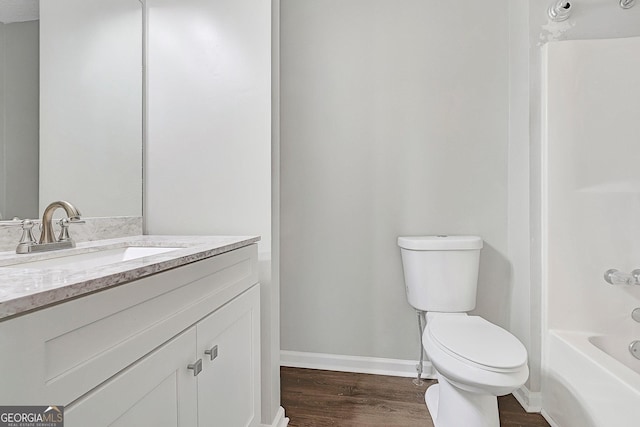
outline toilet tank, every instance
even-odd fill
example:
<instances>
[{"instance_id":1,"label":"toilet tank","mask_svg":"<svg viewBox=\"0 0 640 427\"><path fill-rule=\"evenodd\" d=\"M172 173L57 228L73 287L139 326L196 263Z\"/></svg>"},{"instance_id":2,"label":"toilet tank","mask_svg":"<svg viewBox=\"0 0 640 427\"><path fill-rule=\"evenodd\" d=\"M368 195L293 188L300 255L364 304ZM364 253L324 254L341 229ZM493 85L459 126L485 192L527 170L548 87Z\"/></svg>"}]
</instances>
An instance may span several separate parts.
<instances>
[{"instance_id":1,"label":"toilet tank","mask_svg":"<svg viewBox=\"0 0 640 427\"><path fill-rule=\"evenodd\" d=\"M410 305L419 310L433 312L466 312L475 308L479 261L479 257L483 242L481 238L476 236L441 236L415 236L399 237L398 241L401 251L407 297Z\"/></svg>"}]
</instances>

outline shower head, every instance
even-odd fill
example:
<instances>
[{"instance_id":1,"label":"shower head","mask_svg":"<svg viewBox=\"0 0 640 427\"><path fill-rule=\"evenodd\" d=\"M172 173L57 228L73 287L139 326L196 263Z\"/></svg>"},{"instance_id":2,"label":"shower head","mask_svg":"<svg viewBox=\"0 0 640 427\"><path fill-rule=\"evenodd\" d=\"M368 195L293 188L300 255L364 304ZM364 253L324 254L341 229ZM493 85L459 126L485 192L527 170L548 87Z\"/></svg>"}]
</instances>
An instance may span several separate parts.
<instances>
[{"instance_id":1,"label":"shower head","mask_svg":"<svg viewBox=\"0 0 640 427\"><path fill-rule=\"evenodd\" d=\"M551 20L555 22L560 22L564 21L569 18L571 7L571 2L562 0L551 4L548 10L548 15ZM633 0L619 0L622 1L635 1Z\"/></svg>"}]
</instances>

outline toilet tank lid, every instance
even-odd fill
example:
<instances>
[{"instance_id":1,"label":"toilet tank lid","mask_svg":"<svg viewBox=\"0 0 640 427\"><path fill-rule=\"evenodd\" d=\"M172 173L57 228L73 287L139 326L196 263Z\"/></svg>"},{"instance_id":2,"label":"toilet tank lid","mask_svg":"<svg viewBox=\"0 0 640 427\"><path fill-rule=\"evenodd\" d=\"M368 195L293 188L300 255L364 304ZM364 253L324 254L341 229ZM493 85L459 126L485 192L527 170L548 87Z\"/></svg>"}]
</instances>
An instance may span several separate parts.
<instances>
[{"instance_id":1,"label":"toilet tank lid","mask_svg":"<svg viewBox=\"0 0 640 427\"><path fill-rule=\"evenodd\" d=\"M398 237L398 246L405 249L414 250L476 250L483 248L483 242L481 238L477 236L462 236L440 235L434 236L404 236Z\"/></svg>"}]
</instances>

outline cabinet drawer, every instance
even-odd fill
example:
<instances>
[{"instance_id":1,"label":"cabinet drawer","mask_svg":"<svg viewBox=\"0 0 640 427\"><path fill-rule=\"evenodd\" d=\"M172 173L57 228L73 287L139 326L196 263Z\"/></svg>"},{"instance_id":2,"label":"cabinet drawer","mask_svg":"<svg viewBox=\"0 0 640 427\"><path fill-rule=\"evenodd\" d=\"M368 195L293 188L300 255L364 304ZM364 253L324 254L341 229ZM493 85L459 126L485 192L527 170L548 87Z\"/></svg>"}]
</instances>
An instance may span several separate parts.
<instances>
[{"instance_id":1,"label":"cabinet drawer","mask_svg":"<svg viewBox=\"0 0 640 427\"><path fill-rule=\"evenodd\" d=\"M0 323L0 376L5 384L13 384L12 389L0 387L0 401L6 404L68 404L189 327L257 282L257 253L256 244L100 292Z\"/></svg>"}]
</instances>

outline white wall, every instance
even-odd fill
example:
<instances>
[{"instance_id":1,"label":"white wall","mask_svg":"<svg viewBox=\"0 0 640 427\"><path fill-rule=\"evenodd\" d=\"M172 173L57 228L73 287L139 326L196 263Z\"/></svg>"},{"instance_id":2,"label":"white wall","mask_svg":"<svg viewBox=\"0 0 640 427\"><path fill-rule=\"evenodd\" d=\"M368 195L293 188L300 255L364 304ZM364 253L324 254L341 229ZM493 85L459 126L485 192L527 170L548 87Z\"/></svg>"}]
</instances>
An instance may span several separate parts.
<instances>
[{"instance_id":1,"label":"white wall","mask_svg":"<svg viewBox=\"0 0 640 427\"><path fill-rule=\"evenodd\" d=\"M271 423L279 406L279 364L277 358L279 321L277 304L279 291L277 281L272 281L271 270L272 245L271 226L271 54L272 17L271 2L252 0L207 1L203 0L148 0L148 53L147 112L148 116L145 175L145 212L146 232L152 234L191 234L262 235L259 250L262 309L262 421Z\"/></svg>"},{"instance_id":2,"label":"white wall","mask_svg":"<svg viewBox=\"0 0 640 427\"><path fill-rule=\"evenodd\" d=\"M280 392L280 274L280 48L279 44L280 36L280 0L271 0L272 21L271 68L271 120L272 124L271 133L271 227L272 245L271 268L270 333L270 348L266 349L270 354L268 361L269 366L262 368L270 370L270 377L267 386L271 388L267 395L263 394L263 419L268 420L273 410L279 408L281 399Z\"/></svg>"},{"instance_id":3,"label":"white wall","mask_svg":"<svg viewBox=\"0 0 640 427\"><path fill-rule=\"evenodd\" d=\"M537 380L539 369L539 348L531 344L537 334L532 329L531 312L539 309L539 298L532 294L530 263L530 214L529 191L529 90L528 82L529 76L529 6L527 1L509 1L509 138L508 161L508 219L509 257L512 267L511 281L513 290L509 304L510 309L509 330L517 336L527 347L529 359L530 376L525 386L530 388Z\"/></svg>"},{"instance_id":4,"label":"white wall","mask_svg":"<svg viewBox=\"0 0 640 427\"><path fill-rule=\"evenodd\" d=\"M551 2L544 0L523 0L510 3L510 74L511 100L510 104L509 195L510 212L509 219L510 258L514 264L514 281L527 285L512 295L510 323L514 332L524 341L529 351L530 376L527 386L532 392L540 392L541 324L542 297L541 293L542 273L541 184L542 180L541 145L541 48L547 41L624 37L640 35L640 9L638 5L628 10L621 10L617 1L603 0L584 0L574 3L571 17L563 23L549 22L547 10ZM528 196L524 201L522 195Z\"/></svg>"},{"instance_id":5,"label":"white wall","mask_svg":"<svg viewBox=\"0 0 640 427\"><path fill-rule=\"evenodd\" d=\"M0 92L0 218L9 219L15 216L23 218L34 218L38 216L38 111L39 79L38 21L0 24Z\"/></svg>"},{"instance_id":6,"label":"white wall","mask_svg":"<svg viewBox=\"0 0 640 427\"><path fill-rule=\"evenodd\" d=\"M281 301L283 350L416 360L419 346L415 313L406 302L400 253L395 241L398 235L444 233L481 235L486 242L482 254L477 313L501 325L508 326L510 294L507 227L508 53L507 2L503 0L446 2L363 0L282 0L281 10Z\"/></svg>"},{"instance_id":7,"label":"white wall","mask_svg":"<svg viewBox=\"0 0 640 427\"><path fill-rule=\"evenodd\" d=\"M50 202L63 199L74 203L85 216L141 215L142 173L142 8L139 0L56 0L40 2L40 89L40 212Z\"/></svg>"}]
</instances>

